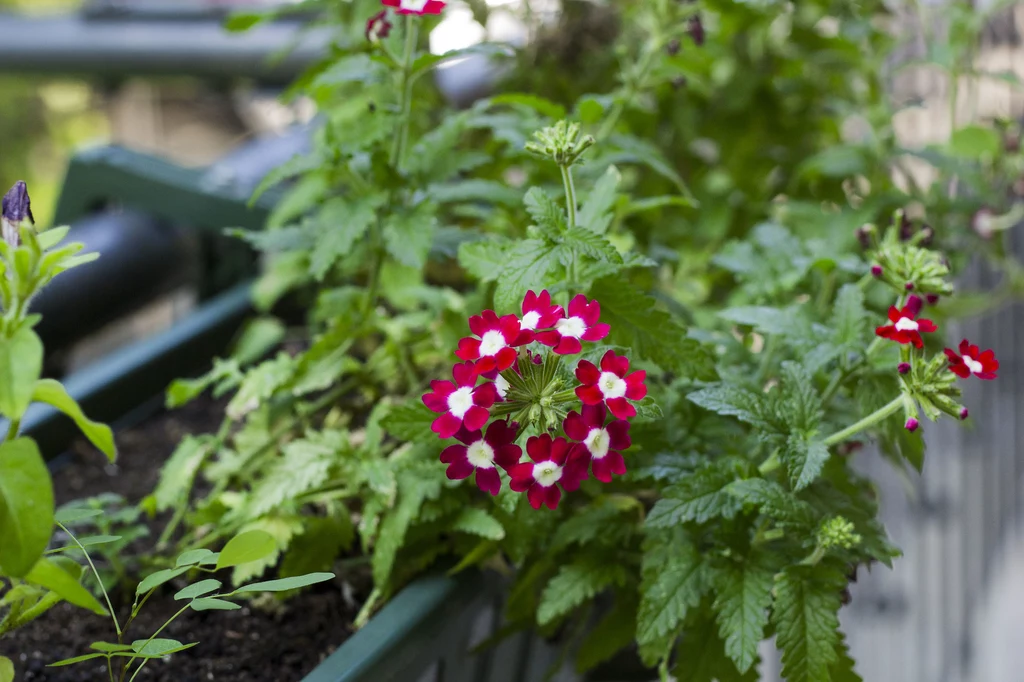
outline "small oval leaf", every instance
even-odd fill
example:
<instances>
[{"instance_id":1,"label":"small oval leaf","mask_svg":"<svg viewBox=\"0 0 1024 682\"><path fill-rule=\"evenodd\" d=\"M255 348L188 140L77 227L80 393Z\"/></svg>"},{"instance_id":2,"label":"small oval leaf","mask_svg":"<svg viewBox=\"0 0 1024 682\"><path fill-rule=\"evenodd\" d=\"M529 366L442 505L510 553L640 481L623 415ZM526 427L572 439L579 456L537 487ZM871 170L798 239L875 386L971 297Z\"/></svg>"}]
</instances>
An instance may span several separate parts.
<instances>
[{"instance_id":1,"label":"small oval leaf","mask_svg":"<svg viewBox=\"0 0 1024 682\"><path fill-rule=\"evenodd\" d=\"M181 650L187 646L175 640L169 639L154 638L150 640L136 640L131 645L131 649L138 654L153 656L163 656Z\"/></svg>"},{"instance_id":2,"label":"small oval leaf","mask_svg":"<svg viewBox=\"0 0 1024 682\"><path fill-rule=\"evenodd\" d=\"M240 587L233 594L249 593L254 592L278 592L292 590L330 580L336 577L331 573L314 573L306 575L262 582L254 583Z\"/></svg>"},{"instance_id":3,"label":"small oval leaf","mask_svg":"<svg viewBox=\"0 0 1024 682\"><path fill-rule=\"evenodd\" d=\"M258 530L252 530L240 534L229 541L221 552L216 566L218 570L243 564L262 559L277 551L277 544L273 537L267 532Z\"/></svg>"},{"instance_id":4,"label":"small oval leaf","mask_svg":"<svg viewBox=\"0 0 1024 682\"><path fill-rule=\"evenodd\" d=\"M66 526L88 518L92 518L103 514L102 509L90 509L78 507L63 507L56 512L55 517L56 522Z\"/></svg>"},{"instance_id":5,"label":"small oval leaf","mask_svg":"<svg viewBox=\"0 0 1024 682\"><path fill-rule=\"evenodd\" d=\"M27 437L5 442L0 448L0 572L7 576L18 578L23 577L31 570L48 545L53 531L54 502L52 486L49 472L36 443Z\"/></svg>"},{"instance_id":6,"label":"small oval leaf","mask_svg":"<svg viewBox=\"0 0 1024 682\"><path fill-rule=\"evenodd\" d=\"M142 595L167 582L181 575L189 570L189 566L170 569L165 569L152 574L144 579L138 586L136 592L137 595Z\"/></svg>"},{"instance_id":7,"label":"small oval leaf","mask_svg":"<svg viewBox=\"0 0 1024 682\"><path fill-rule=\"evenodd\" d=\"M214 579L206 579L186 587L175 594L174 599L179 600L193 599L208 594L217 590L223 584L219 581Z\"/></svg>"},{"instance_id":8,"label":"small oval leaf","mask_svg":"<svg viewBox=\"0 0 1024 682\"><path fill-rule=\"evenodd\" d=\"M41 379L36 381L31 396L32 400L48 404L62 412L73 420L80 430L95 447L105 454L111 462L116 460L117 453L112 430L107 426L88 419L78 404L67 392L60 382L50 379Z\"/></svg>"},{"instance_id":9,"label":"small oval leaf","mask_svg":"<svg viewBox=\"0 0 1024 682\"><path fill-rule=\"evenodd\" d=\"M202 560L214 555L214 552L208 549L199 549L187 551L178 556L176 563L176 567L189 566L196 565L202 563Z\"/></svg>"},{"instance_id":10,"label":"small oval leaf","mask_svg":"<svg viewBox=\"0 0 1024 682\"><path fill-rule=\"evenodd\" d=\"M62 660L48 665L47 667L62 667L85 661L108 656L106 653L93 653L84 655Z\"/></svg>"},{"instance_id":11,"label":"small oval leaf","mask_svg":"<svg viewBox=\"0 0 1024 682\"><path fill-rule=\"evenodd\" d=\"M189 606L195 611L222 610L235 610L242 609L240 605L229 601L213 598L200 598L192 601Z\"/></svg>"},{"instance_id":12,"label":"small oval leaf","mask_svg":"<svg viewBox=\"0 0 1024 682\"><path fill-rule=\"evenodd\" d=\"M127 651L132 651L132 647L130 645L101 642L95 642L90 645L90 648L97 651L109 653Z\"/></svg>"},{"instance_id":13,"label":"small oval leaf","mask_svg":"<svg viewBox=\"0 0 1024 682\"><path fill-rule=\"evenodd\" d=\"M0 682L13 682L15 673L13 663L11 660L3 656L0 656Z\"/></svg>"}]
</instances>

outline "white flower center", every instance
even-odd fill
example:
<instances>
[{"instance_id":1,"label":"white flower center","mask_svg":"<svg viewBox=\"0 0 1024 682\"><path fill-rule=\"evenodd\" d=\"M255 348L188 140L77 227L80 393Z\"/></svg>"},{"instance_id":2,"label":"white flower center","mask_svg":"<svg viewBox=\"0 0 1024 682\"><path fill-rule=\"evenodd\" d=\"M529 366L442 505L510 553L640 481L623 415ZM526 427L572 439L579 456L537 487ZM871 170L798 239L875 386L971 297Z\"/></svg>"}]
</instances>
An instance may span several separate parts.
<instances>
[{"instance_id":1,"label":"white flower center","mask_svg":"<svg viewBox=\"0 0 1024 682\"><path fill-rule=\"evenodd\" d=\"M504 377L499 374L495 380L495 387L500 397L503 399L506 397L508 390L510 386L508 381Z\"/></svg>"},{"instance_id":2,"label":"white flower center","mask_svg":"<svg viewBox=\"0 0 1024 682\"><path fill-rule=\"evenodd\" d=\"M523 315L521 323L521 328L527 330L536 330L538 324L540 320L540 314L535 311L530 311Z\"/></svg>"},{"instance_id":3,"label":"white flower center","mask_svg":"<svg viewBox=\"0 0 1024 682\"><path fill-rule=\"evenodd\" d=\"M962 357L965 364L972 373L978 374L983 372L983 365L979 362L970 357L966 355Z\"/></svg>"},{"instance_id":4,"label":"white flower center","mask_svg":"<svg viewBox=\"0 0 1024 682\"><path fill-rule=\"evenodd\" d=\"M587 330L586 324L580 317L571 317L563 319L557 321L555 328L562 336L579 339Z\"/></svg>"},{"instance_id":5,"label":"white flower center","mask_svg":"<svg viewBox=\"0 0 1024 682\"><path fill-rule=\"evenodd\" d=\"M594 459L600 459L608 454L610 447L610 437L606 429L602 428L592 428L583 442L588 449Z\"/></svg>"},{"instance_id":6,"label":"white flower center","mask_svg":"<svg viewBox=\"0 0 1024 682\"><path fill-rule=\"evenodd\" d=\"M474 467L486 469L494 468L494 460L495 454L493 449L486 441L481 439L468 446L467 451L467 459Z\"/></svg>"},{"instance_id":7,"label":"white flower center","mask_svg":"<svg viewBox=\"0 0 1024 682\"><path fill-rule=\"evenodd\" d=\"M562 478L562 468L550 460L534 464L533 472L533 476L537 483L543 487L551 487Z\"/></svg>"},{"instance_id":8,"label":"white flower center","mask_svg":"<svg viewBox=\"0 0 1024 682\"><path fill-rule=\"evenodd\" d=\"M627 388L626 382L613 373L609 372L602 372L598 382L598 386L605 398L610 399L620 398L625 396Z\"/></svg>"},{"instance_id":9,"label":"white flower center","mask_svg":"<svg viewBox=\"0 0 1024 682\"><path fill-rule=\"evenodd\" d=\"M901 317L895 324L896 331L919 331L919 323L907 317Z\"/></svg>"},{"instance_id":10,"label":"white flower center","mask_svg":"<svg viewBox=\"0 0 1024 682\"><path fill-rule=\"evenodd\" d=\"M400 0L400 9L418 12L422 12L428 0Z\"/></svg>"},{"instance_id":11,"label":"white flower center","mask_svg":"<svg viewBox=\"0 0 1024 682\"><path fill-rule=\"evenodd\" d=\"M492 330L487 332L481 337L480 352L480 356L492 356L496 354L506 346L504 337L500 331Z\"/></svg>"},{"instance_id":12,"label":"white flower center","mask_svg":"<svg viewBox=\"0 0 1024 682\"><path fill-rule=\"evenodd\" d=\"M458 419L462 419L468 411L473 405L473 387L462 387L450 394L447 403L450 412Z\"/></svg>"}]
</instances>

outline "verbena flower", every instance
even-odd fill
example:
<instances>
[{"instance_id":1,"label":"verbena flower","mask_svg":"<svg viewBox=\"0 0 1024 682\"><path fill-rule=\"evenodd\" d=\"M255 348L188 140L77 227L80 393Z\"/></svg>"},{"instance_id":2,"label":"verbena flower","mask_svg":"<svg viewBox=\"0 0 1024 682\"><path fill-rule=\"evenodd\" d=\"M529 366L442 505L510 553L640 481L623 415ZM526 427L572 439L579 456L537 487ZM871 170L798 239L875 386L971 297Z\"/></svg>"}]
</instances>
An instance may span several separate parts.
<instances>
[{"instance_id":1,"label":"verbena flower","mask_svg":"<svg viewBox=\"0 0 1024 682\"><path fill-rule=\"evenodd\" d=\"M382 0L383 5L390 7L394 7L399 14L413 14L417 15L432 14L440 14L445 7L446 3L442 0Z\"/></svg>"},{"instance_id":2,"label":"verbena flower","mask_svg":"<svg viewBox=\"0 0 1024 682\"><path fill-rule=\"evenodd\" d=\"M2 206L0 206L0 230L3 240L12 247L17 247L20 243L20 228L26 217L31 223L35 222L31 210L31 204L26 183L19 180L2 198Z\"/></svg>"},{"instance_id":3,"label":"verbena flower","mask_svg":"<svg viewBox=\"0 0 1024 682\"><path fill-rule=\"evenodd\" d=\"M382 10L367 21L365 33L366 39L371 42L377 42L389 36L393 26L388 18L387 10Z\"/></svg>"},{"instance_id":4,"label":"verbena flower","mask_svg":"<svg viewBox=\"0 0 1024 682\"><path fill-rule=\"evenodd\" d=\"M483 491L497 496L501 486L501 479L496 466L508 470L519 462L522 452L520 447L513 444L517 436L517 424L499 420L492 423L487 429L485 434L482 430L470 431L463 428L454 436L463 444L450 446L441 453L440 461L449 465L446 473L449 479L458 480L468 478L475 470L477 486Z\"/></svg>"},{"instance_id":5,"label":"verbena flower","mask_svg":"<svg viewBox=\"0 0 1024 682\"><path fill-rule=\"evenodd\" d=\"M983 380L993 380L997 378L996 372L999 368L999 363L992 349L981 352L978 346L970 344L965 338L959 345L959 354L947 347L944 352L950 363L949 368L953 373L962 378L969 378L972 374Z\"/></svg>"},{"instance_id":6,"label":"verbena flower","mask_svg":"<svg viewBox=\"0 0 1024 682\"><path fill-rule=\"evenodd\" d=\"M893 306L889 308L888 319L894 324L877 327L876 332L877 336L903 344L912 344L917 348L923 348L922 332L928 333L937 331L937 326L929 319L916 319L921 310L922 302L918 296L911 296L905 306L901 310Z\"/></svg>"},{"instance_id":7,"label":"verbena flower","mask_svg":"<svg viewBox=\"0 0 1024 682\"><path fill-rule=\"evenodd\" d=\"M527 292L522 305L522 312L521 325L522 329L534 331L554 328L558 321L564 317L564 311L561 305L552 305L550 293L544 289L539 295L531 290Z\"/></svg>"},{"instance_id":8,"label":"verbena flower","mask_svg":"<svg viewBox=\"0 0 1024 682\"><path fill-rule=\"evenodd\" d=\"M623 356L617 356L613 351L609 351L602 357L600 369L587 360L580 360L576 370L576 377L583 385L575 390L576 394L585 405L596 405L604 403L616 418L629 419L636 415L636 409L629 401L640 401L648 394L645 383L646 371L641 370L628 374L630 365L629 359Z\"/></svg>"},{"instance_id":9,"label":"verbena flower","mask_svg":"<svg viewBox=\"0 0 1024 682\"><path fill-rule=\"evenodd\" d=\"M509 471L511 478L510 486L513 491L526 492L529 502L534 509L538 509L543 505L556 510L562 494L559 486L567 492L571 492L579 487L581 481L587 477L585 461L570 459L574 448L564 437L553 438L547 433L532 437L527 441L526 449L531 461L515 465Z\"/></svg>"},{"instance_id":10,"label":"verbena flower","mask_svg":"<svg viewBox=\"0 0 1024 682\"><path fill-rule=\"evenodd\" d=\"M474 361L477 373L486 373L495 370L502 371L512 366L516 362L517 352L514 347L526 344L533 340L533 334L528 330L522 330L519 319L514 315L507 315L499 318L494 311L486 310L481 315L469 317L469 327L476 337L468 337L460 340L456 356L463 360Z\"/></svg>"},{"instance_id":11,"label":"verbena flower","mask_svg":"<svg viewBox=\"0 0 1024 682\"><path fill-rule=\"evenodd\" d=\"M490 417L489 408L498 400L498 394L495 384L490 382L476 386L478 376L472 361L453 366L453 376L455 382L435 380L431 382L432 393L425 394L422 398L425 405L434 412L441 414L432 423L431 429L442 438L451 438L463 427L470 431L480 430Z\"/></svg>"},{"instance_id":12,"label":"verbena flower","mask_svg":"<svg viewBox=\"0 0 1024 682\"><path fill-rule=\"evenodd\" d=\"M566 417L563 427L567 437L579 442L575 445L575 456L583 458L591 467L594 477L598 480L606 483L612 480L613 475L622 475L626 473L626 466L621 451L629 448L631 444L629 433L630 424L624 420L613 420L606 424L607 410L603 404L582 406L582 413L570 412Z\"/></svg>"},{"instance_id":13,"label":"verbena flower","mask_svg":"<svg viewBox=\"0 0 1024 682\"><path fill-rule=\"evenodd\" d=\"M536 336L536 340L545 345L552 347L555 354L566 355L581 353L582 348L581 340L593 342L604 339L610 333L610 324L599 324L600 306L598 301L588 301L582 293L570 300L567 316L557 320L552 330L540 332Z\"/></svg>"}]
</instances>

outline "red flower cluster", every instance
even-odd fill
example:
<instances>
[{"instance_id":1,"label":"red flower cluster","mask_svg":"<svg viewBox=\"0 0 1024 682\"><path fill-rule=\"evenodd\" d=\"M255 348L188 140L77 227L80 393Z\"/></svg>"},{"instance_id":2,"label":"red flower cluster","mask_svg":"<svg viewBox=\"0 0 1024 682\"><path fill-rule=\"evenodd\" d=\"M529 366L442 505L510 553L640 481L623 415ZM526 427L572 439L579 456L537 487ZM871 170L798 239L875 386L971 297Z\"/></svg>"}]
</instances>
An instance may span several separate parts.
<instances>
[{"instance_id":1,"label":"red flower cluster","mask_svg":"<svg viewBox=\"0 0 1024 682\"><path fill-rule=\"evenodd\" d=\"M442 0L381 0L384 6L396 8L396 11L400 14L413 14L417 15L432 14L440 14L445 7L446 2Z\"/></svg>"},{"instance_id":2,"label":"red flower cluster","mask_svg":"<svg viewBox=\"0 0 1024 682\"><path fill-rule=\"evenodd\" d=\"M581 384L574 391L581 404L578 410L569 411L562 424L563 437L545 433L528 438L526 446L527 461L522 461L522 449L516 444L520 424L497 419L484 430L494 403L508 401L509 382L499 373L510 369L520 375L529 363L542 364L543 345L556 356L580 354L583 341L598 341L609 335L610 325L600 323L600 304L579 294L569 303L568 312L552 303L549 292L528 292L522 302L522 317L508 315L501 317L489 310L468 319L473 336L461 339L455 355L465 362L453 366L453 381L432 381L432 391L422 397L424 404L438 415L431 426L441 439L456 438L460 444L447 446L441 454L449 479L462 480L475 472L478 488L495 496L502 486L499 468L507 472L513 492L526 492L531 506L556 508L563 492L575 491L591 471L596 479L606 483L627 471L622 452L631 446L628 421L638 413L631 401L641 401L647 394L644 371L629 372L630 360L610 350L601 359L600 368L581 358L574 372ZM531 351L522 347L534 342L541 344Z\"/></svg>"},{"instance_id":3,"label":"red flower cluster","mask_svg":"<svg viewBox=\"0 0 1024 682\"><path fill-rule=\"evenodd\" d=\"M888 317L893 324L876 327L876 336L894 341L901 344L912 344L919 349L923 347L921 332L929 333L937 331L937 326L929 319L916 319L920 313L923 301L917 296L913 295L908 298L907 304L901 309L891 306L889 310Z\"/></svg>"}]
</instances>

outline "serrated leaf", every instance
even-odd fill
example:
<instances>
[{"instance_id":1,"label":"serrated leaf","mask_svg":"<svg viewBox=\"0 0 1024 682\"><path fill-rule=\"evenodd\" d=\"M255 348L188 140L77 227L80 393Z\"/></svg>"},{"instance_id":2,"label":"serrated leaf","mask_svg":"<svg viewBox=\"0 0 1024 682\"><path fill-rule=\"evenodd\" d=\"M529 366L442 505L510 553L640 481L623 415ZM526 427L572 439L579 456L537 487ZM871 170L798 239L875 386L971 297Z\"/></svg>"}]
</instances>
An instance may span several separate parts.
<instances>
[{"instance_id":1,"label":"serrated leaf","mask_svg":"<svg viewBox=\"0 0 1024 682\"><path fill-rule=\"evenodd\" d=\"M363 237L376 219L376 211L384 203L384 195L372 193L353 200L337 197L330 199L322 206L316 219L318 234L315 247L310 258L310 269L316 280L322 280L339 258L348 254L355 243Z\"/></svg>"},{"instance_id":2,"label":"serrated leaf","mask_svg":"<svg viewBox=\"0 0 1024 682\"><path fill-rule=\"evenodd\" d=\"M641 597L637 622L637 642L642 645L660 640L672 634L682 623L691 608L697 606L710 585L710 571L702 556L695 547L677 533L673 533L654 539L649 540L644 552L640 591Z\"/></svg>"},{"instance_id":3,"label":"serrated leaf","mask_svg":"<svg viewBox=\"0 0 1024 682\"><path fill-rule=\"evenodd\" d=\"M326 482L329 476L331 466L339 451L333 444L324 440L314 440L311 433L309 437L293 441L284 446L282 457L270 467L266 474L255 483L250 501L249 512L252 517L261 516L287 505L297 497Z\"/></svg>"},{"instance_id":4,"label":"serrated leaf","mask_svg":"<svg viewBox=\"0 0 1024 682\"><path fill-rule=\"evenodd\" d=\"M379 589L383 589L391 575L397 554L403 543L407 532L425 501L429 499L434 499L440 494L441 484L436 471L444 468L432 468L431 472L432 476L425 476L421 471L405 471L398 477L398 493L396 505L381 521L371 562L374 581Z\"/></svg>"},{"instance_id":5,"label":"serrated leaf","mask_svg":"<svg viewBox=\"0 0 1024 682\"><path fill-rule=\"evenodd\" d=\"M691 521L698 523L703 523L715 517L732 518L742 507L742 502L729 492L728 487L737 477L728 464L709 466L690 475L678 483L667 488L663 493L662 499L657 501L646 520L648 526L656 528L667 528Z\"/></svg>"},{"instance_id":6,"label":"serrated leaf","mask_svg":"<svg viewBox=\"0 0 1024 682\"><path fill-rule=\"evenodd\" d=\"M673 678L678 682L755 682L760 679L756 668L752 668L745 674L741 674L726 655L724 641L719 637L709 609L705 604L696 620L688 625L682 635L676 656L676 664L672 671Z\"/></svg>"},{"instance_id":7,"label":"serrated leaf","mask_svg":"<svg viewBox=\"0 0 1024 682\"><path fill-rule=\"evenodd\" d=\"M720 312L719 317L737 324L753 327L758 332L783 336L793 336L808 328L807 323L803 320L798 307L782 308L777 308L765 306L743 306L730 308Z\"/></svg>"},{"instance_id":8,"label":"serrated leaf","mask_svg":"<svg viewBox=\"0 0 1024 682\"><path fill-rule=\"evenodd\" d=\"M451 183L431 185L427 191L433 200L439 203L453 203L476 202L489 205L501 205L509 207L517 207L522 201L522 192L497 181L478 179L466 179Z\"/></svg>"},{"instance_id":9,"label":"serrated leaf","mask_svg":"<svg viewBox=\"0 0 1024 682\"><path fill-rule=\"evenodd\" d=\"M488 240L464 243L459 246L458 253L459 264L470 274L481 282L495 281L500 275L507 261L507 254L515 247L511 244L503 241Z\"/></svg>"},{"instance_id":10,"label":"serrated leaf","mask_svg":"<svg viewBox=\"0 0 1024 682\"><path fill-rule=\"evenodd\" d=\"M211 443L208 438L186 435L161 469L159 481L153 493L157 511L162 512L183 503L191 491L195 476L203 462L211 451Z\"/></svg>"},{"instance_id":11,"label":"serrated leaf","mask_svg":"<svg viewBox=\"0 0 1024 682\"><path fill-rule=\"evenodd\" d=\"M431 429L435 414L419 401L412 401L391 408L381 423L384 429L393 436L404 441L425 443L436 442L437 436Z\"/></svg>"},{"instance_id":12,"label":"serrated leaf","mask_svg":"<svg viewBox=\"0 0 1024 682\"><path fill-rule=\"evenodd\" d=\"M782 375L783 407L785 419L793 431L802 434L811 434L817 430L822 419L824 406L814 384L812 376L802 364L792 361L782 362Z\"/></svg>"},{"instance_id":13,"label":"serrated leaf","mask_svg":"<svg viewBox=\"0 0 1024 682\"><path fill-rule=\"evenodd\" d=\"M491 515L482 509L470 507L463 510L452 523L453 530L462 532L493 540L502 540L505 536L505 531L501 523Z\"/></svg>"},{"instance_id":14,"label":"serrated leaf","mask_svg":"<svg viewBox=\"0 0 1024 682\"><path fill-rule=\"evenodd\" d=\"M776 483L762 478L753 478L735 482L729 485L728 492L745 503L752 504L760 508L762 512L779 523L808 529L814 527L816 523L814 509L804 501L800 500Z\"/></svg>"},{"instance_id":15,"label":"serrated leaf","mask_svg":"<svg viewBox=\"0 0 1024 682\"><path fill-rule=\"evenodd\" d=\"M524 206L536 225L552 241L556 240L564 234L567 228L565 211L545 192L541 188L533 187L527 191L523 199Z\"/></svg>"},{"instance_id":16,"label":"serrated leaf","mask_svg":"<svg viewBox=\"0 0 1024 682\"><path fill-rule=\"evenodd\" d=\"M204 596L213 592L220 588L222 584L220 581L213 579L206 579L185 587L174 595L174 600L186 600Z\"/></svg>"},{"instance_id":17,"label":"serrated leaf","mask_svg":"<svg viewBox=\"0 0 1024 682\"><path fill-rule=\"evenodd\" d=\"M623 263L623 258L617 249L604 237L583 227L576 227L569 230L562 235L561 242L563 248L559 250L560 260L564 265L568 265L572 262L572 258L565 258L567 254L574 257L572 252L582 254L598 261L619 264Z\"/></svg>"},{"instance_id":18,"label":"serrated leaf","mask_svg":"<svg viewBox=\"0 0 1024 682\"><path fill-rule=\"evenodd\" d=\"M437 228L436 205L431 202L422 202L412 211L390 215L384 222L383 235L385 246L388 252L395 260L404 265L418 269L424 266L431 248Z\"/></svg>"},{"instance_id":19,"label":"serrated leaf","mask_svg":"<svg viewBox=\"0 0 1024 682\"><path fill-rule=\"evenodd\" d=\"M772 601L771 592L774 582L774 571L757 557L749 557L744 563L731 566L716 575L715 581L717 596L713 607L717 615L720 636L724 642L725 653L735 664L740 673L746 673L758 658L758 648L764 636L764 631L769 619L769 608Z\"/></svg>"},{"instance_id":20,"label":"serrated leaf","mask_svg":"<svg viewBox=\"0 0 1024 682\"><path fill-rule=\"evenodd\" d=\"M836 297L831 320L831 325L833 332L833 343L844 348L861 349L867 328L867 314L864 307L864 297L862 289L857 284L847 284L842 287Z\"/></svg>"},{"instance_id":21,"label":"serrated leaf","mask_svg":"<svg viewBox=\"0 0 1024 682\"><path fill-rule=\"evenodd\" d=\"M503 265L494 294L495 311L502 313L518 310L525 292L529 290L539 291L548 286L548 275L558 263L556 248L539 240L527 239L516 242L513 247L506 251Z\"/></svg>"},{"instance_id":22,"label":"serrated leaf","mask_svg":"<svg viewBox=\"0 0 1024 682\"><path fill-rule=\"evenodd\" d=\"M226 408L227 415L232 419L238 420L256 408L275 393L280 388L293 378L296 362L295 358L285 352L281 352L274 358L263 362L249 370L246 374L237 392Z\"/></svg>"},{"instance_id":23,"label":"serrated leaf","mask_svg":"<svg viewBox=\"0 0 1024 682\"><path fill-rule=\"evenodd\" d=\"M786 466L792 487L796 491L802 490L814 482L820 474L830 455L828 448L821 441L813 440L809 441L794 435L788 440L787 445L782 452L782 460Z\"/></svg>"},{"instance_id":24,"label":"serrated leaf","mask_svg":"<svg viewBox=\"0 0 1024 682\"><path fill-rule=\"evenodd\" d=\"M610 166L598 180L585 200L577 216L577 224L582 228L600 235L606 233L611 223L613 216L611 212L617 200L617 190L621 179L621 175L616 167Z\"/></svg>"},{"instance_id":25,"label":"serrated leaf","mask_svg":"<svg viewBox=\"0 0 1024 682\"><path fill-rule=\"evenodd\" d=\"M825 565L820 564L812 569L791 568L780 574L775 584L775 599L772 619L776 627L776 644L782 652L783 675L788 682L819 682L830 679L829 670L839 659L840 634L837 613L841 605L841 591L846 584L842 572Z\"/></svg>"},{"instance_id":26,"label":"serrated leaf","mask_svg":"<svg viewBox=\"0 0 1024 682\"><path fill-rule=\"evenodd\" d=\"M611 325L610 343L632 348L635 353L680 376L709 380L715 379L714 360L709 350L696 340L687 337L687 329L667 313L655 308L655 301L631 284L615 278L603 278L592 284L591 293L601 304L601 320Z\"/></svg>"},{"instance_id":27,"label":"serrated leaf","mask_svg":"<svg viewBox=\"0 0 1024 682\"><path fill-rule=\"evenodd\" d=\"M765 422L762 416L763 411L762 407L763 397L755 392L740 387L722 384L707 387L687 395L687 399L705 409L726 416L733 416L740 420L760 428L765 428Z\"/></svg>"},{"instance_id":28,"label":"serrated leaf","mask_svg":"<svg viewBox=\"0 0 1024 682\"><path fill-rule=\"evenodd\" d=\"M838 660L832 666L830 670L830 682L864 682L863 678L855 671L855 662L849 653L849 649L845 640L845 636L840 632L838 651Z\"/></svg>"},{"instance_id":29,"label":"serrated leaf","mask_svg":"<svg viewBox=\"0 0 1024 682\"><path fill-rule=\"evenodd\" d=\"M552 622L568 613L613 584L622 584L626 579L625 567L618 564L583 560L562 566L559 572L545 587L537 610L537 623L542 626Z\"/></svg>"}]
</instances>

